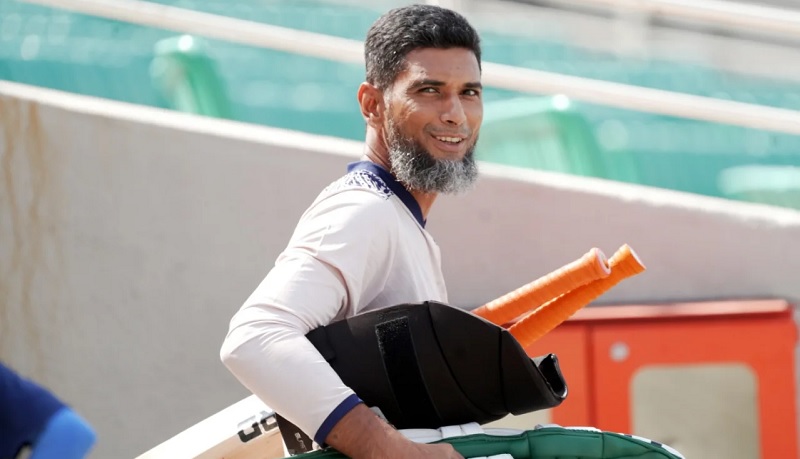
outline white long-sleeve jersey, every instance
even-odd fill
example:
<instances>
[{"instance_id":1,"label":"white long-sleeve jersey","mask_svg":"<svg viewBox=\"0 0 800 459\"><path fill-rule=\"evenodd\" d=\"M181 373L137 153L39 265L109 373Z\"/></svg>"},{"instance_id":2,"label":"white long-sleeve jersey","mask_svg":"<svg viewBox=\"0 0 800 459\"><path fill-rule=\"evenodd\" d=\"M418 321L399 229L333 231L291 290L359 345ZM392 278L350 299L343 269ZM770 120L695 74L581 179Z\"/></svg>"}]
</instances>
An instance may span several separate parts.
<instances>
[{"instance_id":1,"label":"white long-sleeve jersey","mask_svg":"<svg viewBox=\"0 0 800 459\"><path fill-rule=\"evenodd\" d=\"M274 410L322 444L333 426L361 400L346 386L305 336L310 330L359 313L386 307L429 300L447 302L446 288L442 273L439 248L425 228L420 208L413 196L386 171L373 163L364 161L349 165L347 174L326 188L303 214L288 245L278 258L273 268L231 320L229 330L221 349L221 359L240 382Z\"/></svg>"}]
</instances>

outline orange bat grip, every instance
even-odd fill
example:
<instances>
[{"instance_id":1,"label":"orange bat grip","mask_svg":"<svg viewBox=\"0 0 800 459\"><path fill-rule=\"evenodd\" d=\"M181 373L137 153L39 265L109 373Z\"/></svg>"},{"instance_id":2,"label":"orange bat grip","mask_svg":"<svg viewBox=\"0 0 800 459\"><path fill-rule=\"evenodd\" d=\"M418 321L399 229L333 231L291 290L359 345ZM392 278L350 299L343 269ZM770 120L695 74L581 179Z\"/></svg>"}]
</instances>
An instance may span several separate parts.
<instances>
[{"instance_id":1,"label":"orange bat grip","mask_svg":"<svg viewBox=\"0 0 800 459\"><path fill-rule=\"evenodd\" d=\"M624 279L643 272L645 268L637 256L628 245L624 245L610 258L611 274L607 277L603 278L577 288L531 312L509 328L510 332L524 348L528 346L562 323L579 310L604 293Z\"/></svg>"},{"instance_id":2,"label":"orange bat grip","mask_svg":"<svg viewBox=\"0 0 800 459\"><path fill-rule=\"evenodd\" d=\"M581 258L503 296L496 299L472 311L475 314L498 325L503 325L561 295L580 286L611 275L606 257L599 249L593 248Z\"/></svg>"}]
</instances>

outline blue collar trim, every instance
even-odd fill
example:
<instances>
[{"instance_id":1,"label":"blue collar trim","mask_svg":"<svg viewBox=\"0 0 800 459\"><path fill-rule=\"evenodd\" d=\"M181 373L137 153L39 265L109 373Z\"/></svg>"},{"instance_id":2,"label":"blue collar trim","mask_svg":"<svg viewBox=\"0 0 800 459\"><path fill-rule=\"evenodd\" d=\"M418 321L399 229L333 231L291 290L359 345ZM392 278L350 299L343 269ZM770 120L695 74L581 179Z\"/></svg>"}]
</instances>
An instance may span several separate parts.
<instances>
[{"instance_id":1,"label":"blue collar trim","mask_svg":"<svg viewBox=\"0 0 800 459\"><path fill-rule=\"evenodd\" d=\"M366 170L378 176L389 188L395 195L397 195L424 229L426 222L422 214L419 204L410 192L388 171L377 164L370 161L359 161L348 164L348 172L359 170Z\"/></svg>"}]
</instances>

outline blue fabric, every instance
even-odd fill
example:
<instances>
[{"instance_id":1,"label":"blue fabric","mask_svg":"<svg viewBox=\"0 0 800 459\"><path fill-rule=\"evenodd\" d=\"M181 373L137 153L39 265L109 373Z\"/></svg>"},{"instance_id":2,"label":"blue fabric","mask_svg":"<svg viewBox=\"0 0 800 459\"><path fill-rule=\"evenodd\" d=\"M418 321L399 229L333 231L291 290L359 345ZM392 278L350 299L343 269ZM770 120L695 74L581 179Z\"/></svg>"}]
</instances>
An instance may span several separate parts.
<instances>
[{"instance_id":1,"label":"blue fabric","mask_svg":"<svg viewBox=\"0 0 800 459\"><path fill-rule=\"evenodd\" d=\"M396 195L397 195L414 216L420 225L424 228L426 223L419 204L410 192L388 171L382 167L370 161L351 162L348 166L348 172L356 170L366 170L371 172L378 176L392 191Z\"/></svg>"},{"instance_id":2,"label":"blue fabric","mask_svg":"<svg viewBox=\"0 0 800 459\"><path fill-rule=\"evenodd\" d=\"M314 437L315 442L320 445L325 445L325 440L332 429L341 418L363 401L357 395L352 394L338 405L327 417L318 430Z\"/></svg>"},{"instance_id":3,"label":"blue fabric","mask_svg":"<svg viewBox=\"0 0 800 459\"><path fill-rule=\"evenodd\" d=\"M66 406L45 389L29 380L23 378L0 362L0 459L13 459L25 445L33 444L46 427L48 423L55 414Z\"/></svg>"},{"instance_id":4,"label":"blue fabric","mask_svg":"<svg viewBox=\"0 0 800 459\"><path fill-rule=\"evenodd\" d=\"M55 414L34 444L30 459L84 459L95 443L96 437L95 433L88 423L72 410L65 407Z\"/></svg>"}]
</instances>

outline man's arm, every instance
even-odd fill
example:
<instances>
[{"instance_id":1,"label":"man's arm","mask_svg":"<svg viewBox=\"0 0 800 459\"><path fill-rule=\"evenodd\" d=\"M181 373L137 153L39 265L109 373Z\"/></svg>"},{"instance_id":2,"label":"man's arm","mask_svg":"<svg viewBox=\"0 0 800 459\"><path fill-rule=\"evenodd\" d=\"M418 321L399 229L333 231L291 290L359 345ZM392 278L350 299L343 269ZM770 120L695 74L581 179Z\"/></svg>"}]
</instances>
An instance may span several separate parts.
<instances>
[{"instance_id":1,"label":"man's arm","mask_svg":"<svg viewBox=\"0 0 800 459\"><path fill-rule=\"evenodd\" d=\"M390 426L364 405L360 404L347 413L333 428L327 438L328 444L352 459L464 459L450 444L427 444L415 443Z\"/></svg>"},{"instance_id":2,"label":"man's arm","mask_svg":"<svg viewBox=\"0 0 800 459\"><path fill-rule=\"evenodd\" d=\"M461 457L442 455L447 445L419 445L408 440L362 404L305 336L311 330L329 323L335 319L355 314L385 288L386 275L398 245L399 235L393 208L385 203L385 198L368 192L355 192L331 197L311 208L305 215L287 248L264 280L233 318L220 354L224 363L240 382L275 411L322 444L327 443L354 458L407 457L426 457L428 451L436 457Z\"/></svg>"},{"instance_id":3,"label":"man's arm","mask_svg":"<svg viewBox=\"0 0 800 459\"><path fill-rule=\"evenodd\" d=\"M272 409L297 426L318 442L322 442L347 407L341 405L354 397L353 391L347 387L319 352L305 336L312 329L333 319L343 294L336 279L337 273L311 258L299 257L293 259L285 259L266 278L231 321L230 330L223 343L220 354L223 363L240 382ZM303 308L294 305L321 305L315 308Z\"/></svg>"},{"instance_id":4,"label":"man's arm","mask_svg":"<svg viewBox=\"0 0 800 459\"><path fill-rule=\"evenodd\" d=\"M347 387L305 335L311 330L329 323L335 319L354 314L384 288L383 280L397 237L390 208L381 196L368 192L339 193L316 203L305 213L285 251L280 255L274 267L231 320L229 332L220 351L222 361L241 383L274 410L322 444L338 421L359 402L353 391Z\"/></svg>"},{"instance_id":5,"label":"man's arm","mask_svg":"<svg viewBox=\"0 0 800 459\"><path fill-rule=\"evenodd\" d=\"M335 421L327 434L320 431L327 428L325 420L309 424L315 419L329 419L331 413L339 407L338 403L323 403L315 395L327 398L331 395L335 396L340 391L328 390L337 387L343 388L340 397L347 400L347 389L320 354L303 335L296 334L268 352L252 340L235 349L223 349L223 361L239 380L273 409L314 437L317 442L329 445L353 459L410 458L464 459L449 444L429 445L414 443L384 421L362 403L349 408L342 417ZM291 376L297 372L309 374L307 378ZM305 410L301 419L291 415ZM236 342L235 337L231 337L225 343ZM261 358L264 354L276 356L273 358ZM322 387L326 389L325 393L316 392ZM318 430L308 425L321 425ZM292 387L291 393L285 392L287 387ZM310 356L315 355L320 356L316 360ZM288 360L283 356L291 356Z\"/></svg>"}]
</instances>

